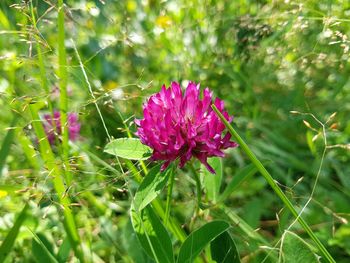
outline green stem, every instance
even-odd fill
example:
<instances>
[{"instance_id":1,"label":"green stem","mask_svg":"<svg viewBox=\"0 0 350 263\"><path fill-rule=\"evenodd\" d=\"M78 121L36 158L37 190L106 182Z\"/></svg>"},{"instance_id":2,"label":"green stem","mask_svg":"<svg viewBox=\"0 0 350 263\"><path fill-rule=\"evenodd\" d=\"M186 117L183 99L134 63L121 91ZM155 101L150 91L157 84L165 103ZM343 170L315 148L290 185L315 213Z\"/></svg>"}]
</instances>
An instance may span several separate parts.
<instances>
[{"instance_id":1,"label":"green stem","mask_svg":"<svg viewBox=\"0 0 350 263\"><path fill-rule=\"evenodd\" d=\"M179 224L176 219L172 218L167 218L168 224L169 225L165 225L178 239L181 243L183 243L187 237L186 234ZM152 205L155 210L164 222L166 217L166 212L163 207L162 201L158 198L156 198L156 199L152 201ZM143 179L140 172L133 163L133 162L125 158L125 162L127 166L134 176L137 183L141 183ZM124 119L119 111L116 108L116 111L120 117L122 121L127 132L128 137L132 139L131 133L129 127L125 124ZM149 172L144 162L141 159L140 163L143 171L145 175Z\"/></svg>"},{"instance_id":2,"label":"green stem","mask_svg":"<svg viewBox=\"0 0 350 263\"><path fill-rule=\"evenodd\" d=\"M168 186L167 198L165 214L165 217L164 224L166 228L168 224L168 222L170 211L170 207L172 195L172 192L174 183L175 173L174 168L170 168L173 169L173 170L170 175L170 178Z\"/></svg>"},{"instance_id":3,"label":"green stem","mask_svg":"<svg viewBox=\"0 0 350 263\"><path fill-rule=\"evenodd\" d=\"M69 160L68 162L69 154L69 146L68 142L69 138L69 133L68 129L67 116L68 105L67 86L68 79L67 68L66 52L65 45L65 30L64 11L63 0L58 0L58 52L59 66L58 73L59 79L60 101L60 119L62 127L62 138L63 158L63 162L66 168L64 169L66 182L68 186L70 185L72 180L72 176L69 170Z\"/></svg>"},{"instance_id":4,"label":"green stem","mask_svg":"<svg viewBox=\"0 0 350 263\"><path fill-rule=\"evenodd\" d=\"M47 95L51 94L50 93L50 90L48 84L47 76L45 66L44 60L40 44L40 39L38 35L36 34L34 34L35 39L36 41L36 45L38 60L40 72L41 80L42 87L43 87ZM34 11L34 9L32 1L31 2L31 11L32 21L34 29L38 30L37 27L37 23ZM50 100L47 100L49 109L52 114L53 112L53 110L52 105Z\"/></svg>"},{"instance_id":5,"label":"green stem","mask_svg":"<svg viewBox=\"0 0 350 263\"><path fill-rule=\"evenodd\" d=\"M57 195L58 202L63 207L64 220L63 224L70 242L74 251L76 255L82 263L85 262L83 253L80 246L80 239L73 214L70 206L71 202L68 195L66 195L66 189L63 181L61 177L62 172L61 167L57 164L53 153L51 147L47 138L43 127L40 121L40 118L35 104L30 104L29 108L32 116L33 121L32 124L38 138L39 143L39 147L40 153L45 163L46 167L50 174L53 181L53 185Z\"/></svg>"},{"instance_id":6,"label":"green stem","mask_svg":"<svg viewBox=\"0 0 350 263\"><path fill-rule=\"evenodd\" d=\"M217 108L215 105L211 105L213 109L229 131L230 133L238 143L240 147L247 155L252 162L257 168L264 177L274 191L283 202L306 232L307 232L310 237L315 243L320 251L326 259L330 262L335 263L335 261L330 254L317 237L313 232L309 226L304 220L298 213L290 201L280 188L276 183L273 178L269 173L244 141L229 123Z\"/></svg>"},{"instance_id":7,"label":"green stem","mask_svg":"<svg viewBox=\"0 0 350 263\"><path fill-rule=\"evenodd\" d=\"M168 228L176 237L181 243L183 243L187 237L186 234L179 224L175 218L169 218L168 223ZM165 221L165 217L166 215L162 202L159 198L157 198L152 201L152 205L154 209L162 220ZM126 159L125 158L125 163L134 176L135 179L137 183L141 183L143 179L143 178L140 173L140 172L130 160Z\"/></svg>"},{"instance_id":8,"label":"green stem","mask_svg":"<svg viewBox=\"0 0 350 263\"><path fill-rule=\"evenodd\" d=\"M191 170L194 177L196 183L197 199L197 205L196 212L197 216L199 214L199 210L201 207L202 192L200 179L197 172L196 171L194 165L193 167L193 163L189 163L189 166Z\"/></svg>"}]
</instances>

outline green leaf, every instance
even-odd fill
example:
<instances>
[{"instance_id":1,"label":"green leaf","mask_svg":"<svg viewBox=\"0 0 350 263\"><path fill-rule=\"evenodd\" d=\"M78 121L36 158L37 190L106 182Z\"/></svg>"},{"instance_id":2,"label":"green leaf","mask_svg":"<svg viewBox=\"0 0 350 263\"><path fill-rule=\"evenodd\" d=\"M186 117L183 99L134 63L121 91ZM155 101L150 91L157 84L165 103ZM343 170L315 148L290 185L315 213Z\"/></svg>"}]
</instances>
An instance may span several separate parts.
<instances>
[{"instance_id":1,"label":"green leaf","mask_svg":"<svg viewBox=\"0 0 350 263\"><path fill-rule=\"evenodd\" d=\"M311 263L318 263L319 261L317 256L312 250L310 246L302 239L294 233L289 231L285 231L282 238L280 255L279 262L288 263L302 263L306 262Z\"/></svg>"},{"instance_id":2,"label":"green leaf","mask_svg":"<svg viewBox=\"0 0 350 263\"><path fill-rule=\"evenodd\" d=\"M166 184L173 170L172 166L168 167L164 172L160 172L160 165L156 165L158 166L153 167L144 178L135 195L134 200L134 206L137 211L140 211L156 198L162 190Z\"/></svg>"},{"instance_id":3,"label":"green leaf","mask_svg":"<svg viewBox=\"0 0 350 263\"><path fill-rule=\"evenodd\" d=\"M228 231L225 231L214 239L211 243L211 246L210 246L212 258L214 260L218 263L240 263L239 253L238 252L235 244L234 241Z\"/></svg>"},{"instance_id":4,"label":"green leaf","mask_svg":"<svg viewBox=\"0 0 350 263\"><path fill-rule=\"evenodd\" d=\"M24 134L23 130L19 130L16 134L16 139L21 146L24 153L27 159L30 163L32 167L38 170L41 168L41 163L36 153L35 148L32 143L32 141Z\"/></svg>"},{"instance_id":5,"label":"green leaf","mask_svg":"<svg viewBox=\"0 0 350 263\"><path fill-rule=\"evenodd\" d=\"M34 237L32 241L32 253L38 263L39 262L58 263L58 262L52 253L52 246L43 234L37 234L33 233Z\"/></svg>"},{"instance_id":6,"label":"green leaf","mask_svg":"<svg viewBox=\"0 0 350 263\"><path fill-rule=\"evenodd\" d=\"M27 203L25 206L18 216L13 226L2 243L0 247L0 262L4 262L5 259L10 252L14 244L20 229L20 228L27 217L27 210L29 206Z\"/></svg>"},{"instance_id":7,"label":"green leaf","mask_svg":"<svg viewBox=\"0 0 350 263\"><path fill-rule=\"evenodd\" d=\"M309 130L308 131L307 129L306 134L307 143L312 154L315 156L317 155L317 151L316 146L314 140L314 138L318 138L313 136L316 136L315 133L314 133Z\"/></svg>"},{"instance_id":8,"label":"green leaf","mask_svg":"<svg viewBox=\"0 0 350 263\"><path fill-rule=\"evenodd\" d=\"M110 154L127 159L134 160L143 160L148 159L151 155L152 151L149 147L143 144L142 144L140 140L136 138L119 138L108 143L105 147L104 151Z\"/></svg>"},{"instance_id":9,"label":"green leaf","mask_svg":"<svg viewBox=\"0 0 350 263\"><path fill-rule=\"evenodd\" d=\"M6 135L2 143L0 151L0 176L1 176L3 168L6 162L6 159L10 151L10 147L14 137L15 133L15 129L13 128L16 124L18 120L18 116L16 115L15 115L11 123L10 129L8 130Z\"/></svg>"},{"instance_id":10,"label":"green leaf","mask_svg":"<svg viewBox=\"0 0 350 263\"><path fill-rule=\"evenodd\" d=\"M149 257L144 250L141 245L133 228L132 224L130 220L129 219L127 223L123 229L122 242L127 254L132 260L133 262L142 263L150 263L155 261Z\"/></svg>"},{"instance_id":11,"label":"green leaf","mask_svg":"<svg viewBox=\"0 0 350 263\"><path fill-rule=\"evenodd\" d=\"M68 237L66 237L63 241L61 245L57 254L58 261L62 263L67 262L71 249L71 246Z\"/></svg>"},{"instance_id":12,"label":"green leaf","mask_svg":"<svg viewBox=\"0 0 350 263\"><path fill-rule=\"evenodd\" d=\"M226 187L224 191L220 196L219 198L219 202L224 200L229 197L230 194L246 179L253 175L258 171L257 167L253 164L250 164L241 169L236 173L235 174L230 182Z\"/></svg>"},{"instance_id":13,"label":"green leaf","mask_svg":"<svg viewBox=\"0 0 350 263\"><path fill-rule=\"evenodd\" d=\"M182 245L180 249L179 256L177 262L180 263L189 263L194 261L194 260L206 246L208 244L218 236L227 230L230 226L226 221L213 221L206 224L200 228L196 230L190 234Z\"/></svg>"},{"instance_id":14,"label":"green leaf","mask_svg":"<svg viewBox=\"0 0 350 263\"><path fill-rule=\"evenodd\" d=\"M204 165L200 165L202 166L203 176L203 183L206 190L207 197L214 203L216 203L217 202L221 184L222 176L222 159L218 157L213 157L208 159L208 162L210 166L212 166L216 173L215 175L211 173L206 169Z\"/></svg>"},{"instance_id":15,"label":"green leaf","mask_svg":"<svg viewBox=\"0 0 350 263\"><path fill-rule=\"evenodd\" d=\"M132 223L133 227L142 246L148 255L156 261L156 262L161 263L174 262L172 244L168 233L157 216L156 215L151 206L148 206L140 212L136 212L133 204L132 203L131 211L131 215Z\"/></svg>"}]
</instances>

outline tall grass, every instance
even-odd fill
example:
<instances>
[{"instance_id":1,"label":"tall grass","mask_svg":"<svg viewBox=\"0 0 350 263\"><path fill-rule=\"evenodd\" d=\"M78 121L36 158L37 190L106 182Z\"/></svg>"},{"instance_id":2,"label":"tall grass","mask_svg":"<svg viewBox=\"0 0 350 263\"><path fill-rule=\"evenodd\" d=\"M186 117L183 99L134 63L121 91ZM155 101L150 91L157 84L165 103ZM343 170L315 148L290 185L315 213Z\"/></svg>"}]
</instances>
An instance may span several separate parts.
<instances>
[{"instance_id":1,"label":"tall grass","mask_svg":"<svg viewBox=\"0 0 350 263\"><path fill-rule=\"evenodd\" d=\"M227 128L233 137L239 144L242 149L247 155L252 162L257 168L274 191L289 210L304 229L315 243L320 251L327 261L332 262L336 262L332 257L328 251L320 241L309 226L299 214L290 201L278 185L270 174L263 165L257 158L254 153L253 153L245 142L230 124L216 107L215 105L211 105L213 109L220 118Z\"/></svg>"},{"instance_id":2,"label":"tall grass","mask_svg":"<svg viewBox=\"0 0 350 263\"><path fill-rule=\"evenodd\" d=\"M36 133L39 143L39 148L41 156L44 161L50 177L52 180L58 202L61 207L57 207L63 209L63 215L64 217L63 224L71 245L80 261L85 263L85 259L82 250L80 246L80 239L78 231L72 210L71 203L70 199L66 192L66 187L64 183L64 179L62 176L64 172L56 160L42 125L38 112L38 110L35 104L29 106L33 121L32 124Z\"/></svg>"},{"instance_id":3,"label":"tall grass","mask_svg":"<svg viewBox=\"0 0 350 263\"><path fill-rule=\"evenodd\" d=\"M320 254L322 262L346 262L350 250L346 234L349 230L349 184L347 179L349 156L349 68L347 64L350 47L347 37L350 27L346 15L346 5L325 4L314 0L295 5L292 1L282 3L213 0L209 2L173 1L33 1L14 2L7 0L0 2L0 128L0 231L0 261L8 261L151 262L211 262L226 254L230 259L222 262L269 262L297 261L300 255L309 255L313 263ZM134 119L142 117L142 103L163 84L178 81L185 85L190 80L201 82L201 88L209 86L217 96L224 100L227 111L236 116L232 126L214 108L240 147L227 152L216 175L209 175L196 160L182 169L174 168L170 175L158 171L160 165L148 160L109 155L103 151L106 144L125 137L136 139ZM42 115L47 112L52 114L57 107L60 111L62 130L54 145L50 145L44 128ZM68 113L72 111L80 112L81 136L77 142L69 141ZM59 100L53 96L52 90L57 83L59 90ZM319 121L335 111L339 112L324 122ZM289 115L291 109L300 114ZM137 206L141 198L143 207Z\"/></svg>"}]
</instances>

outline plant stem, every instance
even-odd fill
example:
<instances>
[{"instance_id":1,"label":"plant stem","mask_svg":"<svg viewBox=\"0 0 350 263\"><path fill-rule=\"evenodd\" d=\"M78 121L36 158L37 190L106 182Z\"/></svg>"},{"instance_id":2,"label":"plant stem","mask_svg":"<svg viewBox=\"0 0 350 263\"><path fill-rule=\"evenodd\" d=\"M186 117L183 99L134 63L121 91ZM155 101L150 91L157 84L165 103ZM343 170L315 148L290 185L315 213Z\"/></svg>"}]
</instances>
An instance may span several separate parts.
<instances>
[{"instance_id":1,"label":"plant stem","mask_svg":"<svg viewBox=\"0 0 350 263\"><path fill-rule=\"evenodd\" d=\"M168 223L168 228L176 237L181 243L183 243L187 237L186 234L179 224L175 218L169 218ZM162 220L164 221L166 215L162 202L159 198L157 198L152 201L152 205L154 209ZM125 158L125 163L129 169L132 173L137 183L141 183L143 179L143 178L140 173L140 172L130 160L126 159Z\"/></svg>"},{"instance_id":2,"label":"plant stem","mask_svg":"<svg viewBox=\"0 0 350 263\"><path fill-rule=\"evenodd\" d=\"M211 105L213 109L229 131L230 133L238 143L242 149L264 177L271 187L297 220L304 229L315 243L322 254L328 261L333 263L335 261L330 254L317 237L313 232L309 226L304 220L298 213L290 201L277 184L273 178L269 173L244 141L229 123L217 108L215 105Z\"/></svg>"},{"instance_id":3,"label":"plant stem","mask_svg":"<svg viewBox=\"0 0 350 263\"><path fill-rule=\"evenodd\" d=\"M202 192L200 179L193 165L193 163L189 163L189 166L191 170L194 177L196 183L197 199L197 204L196 213L198 216L199 212L200 207L201 209L201 204Z\"/></svg>"},{"instance_id":4,"label":"plant stem","mask_svg":"<svg viewBox=\"0 0 350 263\"><path fill-rule=\"evenodd\" d=\"M69 139L67 117L68 102L67 93L67 84L68 80L66 55L65 42L65 36L64 11L63 0L58 0L58 52L59 66L58 73L59 79L60 101L60 119L62 127L62 138L63 158L63 162L65 166L64 170L66 182L68 186L71 184L72 178L71 174L69 171L69 160L68 162L69 154L69 146L68 141Z\"/></svg>"},{"instance_id":5,"label":"plant stem","mask_svg":"<svg viewBox=\"0 0 350 263\"><path fill-rule=\"evenodd\" d=\"M40 72L41 80L42 87L43 87L47 95L51 94L50 93L50 90L48 84L44 60L40 44L40 39L38 35L36 34L34 34L35 40L36 40L36 44L37 54ZM37 23L33 5L32 1L31 0L30 4L32 21L34 29L37 30ZM52 104L50 100L47 100L48 106L51 114L53 111Z\"/></svg>"},{"instance_id":6,"label":"plant stem","mask_svg":"<svg viewBox=\"0 0 350 263\"><path fill-rule=\"evenodd\" d=\"M174 184L175 172L173 167L171 167L172 171L170 175L170 178L168 186L167 199L166 206L165 215L164 224L166 228L168 224L168 222L170 211L170 207L172 195L173 186Z\"/></svg>"},{"instance_id":7,"label":"plant stem","mask_svg":"<svg viewBox=\"0 0 350 263\"><path fill-rule=\"evenodd\" d=\"M71 201L66 193L66 189L63 181L61 176L62 172L61 167L57 164L53 153L51 147L47 138L43 127L40 121L40 118L35 104L30 104L29 107L33 120L32 124L38 138L39 143L39 147L40 153L45 163L46 167L50 174L53 181L53 185L57 196L58 202L61 206L63 208L64 220L63 224L72 247L76 255L79 259L81 263L85 262L83 253L80 246L80 239L73 214L70 207Z\"/></svg>"}]
</instances>

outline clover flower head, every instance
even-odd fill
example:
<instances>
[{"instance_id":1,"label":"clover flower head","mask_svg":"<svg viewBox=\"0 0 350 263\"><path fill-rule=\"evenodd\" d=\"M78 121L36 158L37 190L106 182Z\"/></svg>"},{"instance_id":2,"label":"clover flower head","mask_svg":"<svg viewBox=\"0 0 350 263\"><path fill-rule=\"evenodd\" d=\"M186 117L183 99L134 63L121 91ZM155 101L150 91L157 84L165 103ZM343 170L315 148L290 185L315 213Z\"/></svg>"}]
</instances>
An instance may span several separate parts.
<instances>
[{"instance_id":1,"label":"clover flower head","mask_svg":"<svg viewBox=\"0 0 350 263\"><path fill-rule=\"evenodd\" d=\"M202 98L200 98L200 85L193 82L189 83L184 93L182 91L180 85L176 82L172 82L169 88L162 86L161 91L151 96L143 107L144 119L134 121L138 127L136 134L140 139L142 143L153 149L151 160L163 160L162 170L166 169L169 164L179 158L180 169L193 157L197 158L211 173L215 173L214 169L207 163L207 158L215 156L224 157L223 150L232 147L238 147L237 143L230 141L231 136L229 133L223 134L225 126L212 109L211 106L213 93L207 88L204 89ZM224 109L224 102L216 97L214 104L228 121L231 122L233 118Z\"/></svg>"},{"instance_id":2,"label":"clover flower head","mask_svg":"<svg viewBox=\"0 0 350 263\"><path fill-rule=\"evenodd\" d=\"M60 136L61 134L62 128L61 123L60 112L56 110L53 113L53 115L49 114L46 114L42 117L44 117L44 122L43 124L45 132L49 141L51 145L55 144L56 136ZM78 140L79 136L81 124L78 121L78 115L75 113L68 113L67 118L68 125L69 139L72 141Z\"/></svg>"}]
</instances>

